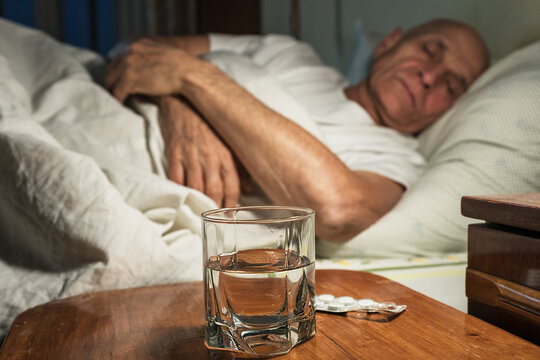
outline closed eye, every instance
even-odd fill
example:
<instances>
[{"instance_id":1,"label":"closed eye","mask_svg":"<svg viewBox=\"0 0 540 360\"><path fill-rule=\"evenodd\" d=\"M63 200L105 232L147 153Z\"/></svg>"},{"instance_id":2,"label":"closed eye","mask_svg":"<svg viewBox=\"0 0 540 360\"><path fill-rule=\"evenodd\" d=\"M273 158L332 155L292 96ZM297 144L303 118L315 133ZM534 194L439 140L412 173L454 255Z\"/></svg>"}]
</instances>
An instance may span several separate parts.
<instances>
[{"instance_id":1,"label":"closed eye","mask_svg":"<svg viewBox=\"0 0 540 360\"><path fill-rule=\"evenodd\" d=\"M450 80L447 80L446 83L446 88L449 95L453 97L455 95L456 91L454 89Z\"/></svg>"},{"instance_id":2,"label":"closed eye","mask_svg":"<svg viewBox=\"0 0 540 360\"><path fill-rule=\"evenodd\" d=\"M423 44L422 46L422 50L427 54L429 58L433 58L435 55L434 53L428 44Z\"/></svg>"},{"instance_id":3,"label":"closed eye","mask_svg":"<svg viewBox=\"0 0 540 360\"><path fill-rule=\"evenodd\" d=\"M463 85L460 79L460 77L455 74L451 73L446 77L445 82L446 90L448 94L452 97L457 97L464 93L466 89Z\"/></svg>"},{"instance_id":4,"label":"closed eye","mask_svg":"<svg viewBox=\"0 0 540 360\"><path fill-rule=\"evenodd\" d=\"M447 47L444 42L440 41L437 41L437 45L440 50L443 51L447 49Z\"/></svg>"},{"instance_id":5,"label":"closed eye","mask_svg":"<svg viewBox=\"0 0 540 360\"><path fill-rule=\"evenodd\" d=\"M433 41L424 42L426 43L422 44L422 48L423 52L427 54L430 59L437 57L444 51L448 48L447 47L443 41L439 40L431 40Z\"/></svg>"}]
</instances>

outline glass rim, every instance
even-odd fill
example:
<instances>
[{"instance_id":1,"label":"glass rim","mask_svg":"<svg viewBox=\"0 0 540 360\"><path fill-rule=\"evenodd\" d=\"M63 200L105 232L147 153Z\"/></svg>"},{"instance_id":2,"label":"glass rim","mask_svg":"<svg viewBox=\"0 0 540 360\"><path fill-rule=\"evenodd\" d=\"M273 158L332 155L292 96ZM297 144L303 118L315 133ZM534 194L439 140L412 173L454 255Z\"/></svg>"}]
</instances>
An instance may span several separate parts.
<instances>
[{"instance_id":1,"label":"glass rim","mask_svg":"<svg viewBox=\"0 0 540 360\"><path fill-rule=\"evenodd\" d=\"M315 211L312 209L304 207L270 205L269 205L264 205L260 206L244 206L214 209L205 211L201 214L203 220L206 221L215 223L238 224L247 224L270 223L280 223L304 220L315 215ZM288 210L302 212L305 214L294 215L285 217L248 219L228 219L211 216L220 213L224 213L230 211L253 211L255 210Z\"/></svg>"}]
</instances>

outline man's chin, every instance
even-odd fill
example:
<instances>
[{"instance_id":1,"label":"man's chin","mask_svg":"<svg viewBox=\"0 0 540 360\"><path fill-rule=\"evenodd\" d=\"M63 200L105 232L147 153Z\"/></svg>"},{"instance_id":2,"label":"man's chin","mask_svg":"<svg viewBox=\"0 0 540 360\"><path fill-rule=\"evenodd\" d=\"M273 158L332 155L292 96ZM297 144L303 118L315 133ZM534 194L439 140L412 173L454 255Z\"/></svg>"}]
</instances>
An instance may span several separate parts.
<instances>
[{"instance_id":1,"label":"man's chin","mask_svg":"<svg viewBox=\"0 0 540 360\"><path fill-rule=\"evenodd\" d=\"M382 126L388 127L405 134L413 134L417 132L417 126L415 126L415 124L408 123L404 123L400 121L389 118L386 119L382 118Z\"/></svg>"}]
</instances>

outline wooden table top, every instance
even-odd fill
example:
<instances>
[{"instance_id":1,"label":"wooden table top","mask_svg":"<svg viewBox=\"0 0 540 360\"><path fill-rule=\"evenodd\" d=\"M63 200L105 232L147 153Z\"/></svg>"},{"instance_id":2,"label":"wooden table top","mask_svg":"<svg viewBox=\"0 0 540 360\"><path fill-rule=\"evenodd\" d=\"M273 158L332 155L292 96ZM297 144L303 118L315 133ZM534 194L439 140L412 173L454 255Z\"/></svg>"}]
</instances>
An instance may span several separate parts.
<instances>
[{"instance_id":1,"label":"wooden table top","mask_svg":"<svg viewBox=\"0 0 540 360\"><path fill-rule=\"evenodd\" d=\"M0 359L231 359L228 352L209 352L204 345L204 302L202 282L196 282L119 290L83 295L51 302L31 309L19 315L14 322L0 352ZM296 347L288 354L278 359L426 359L536 359L540 358L540 347L535 345L476 318L454 309L390 280L374 274L353 271L333 270L318 270L316 274L316 290L319 294L330 293L336 296L351 296L408 305L407 310L395 318L338 315L323 313L316 314L317 333L314 338Z\"/></svg>"},{"instance_id":2,"label":"wooden table top","mask_svg":"<svg viewBox=\"0 0 540 360\"><path fill-rule=\"evenodd\" d=\"M499 224L536 231L540 231L540 221L537 220L540 218L540 193L533 193L529 194L492 195L484 196L463 196L461 205L462 215L473 218L487 221L492 223Z\"/></svg>"}]
</instances>

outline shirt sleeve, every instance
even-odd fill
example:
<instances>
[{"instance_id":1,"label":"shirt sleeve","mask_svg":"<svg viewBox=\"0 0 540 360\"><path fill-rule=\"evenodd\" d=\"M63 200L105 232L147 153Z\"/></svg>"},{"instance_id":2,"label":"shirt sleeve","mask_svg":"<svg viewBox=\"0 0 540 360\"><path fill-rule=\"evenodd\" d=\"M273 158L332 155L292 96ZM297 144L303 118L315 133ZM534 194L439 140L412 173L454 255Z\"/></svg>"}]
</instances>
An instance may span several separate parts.
<instances>
[{"instance_id":1,"label":"shirt sleeve","mask_svg":"<svg viewBox=\"0 0 540 360\"><path fill-rule=\"evenodd\" d=\"M304 68L311 65L320 66L324 65L320 58L309 44L299 41L288 35L273 34L261 36L255 35L237 35L209 34L210 52L220 52L222 51L240 54L249 58L256 64L264 67L270 73L279 73L284 70L292 70L300 67Z\"/></svg>"},{"instance_id":2,"label":"shirt sleeve","mask_svg":"<svg viewBox=\"0 0 540 360\"><path fill-rule=\"evenodd\" d=\"M406 189L410 188L423 171L425 162L419 153L414 153L410 150L400 154L389 152L374 152L360 157L352 151L350 153L346 152L342 152L337 154L353 171L360 170L374 172L402 185Z\"/></svg>"},{"instance_id":3,"label":"shirt sleeve","mask_svg":"<svg viewBox=\"0 0 540 360\"><path fill-rule=\"evenodd\" d=\"M223 51L231 52L247 56L251 55L259 46L260 48L264 36L254 35L232 35L209 33L210 52Z\"/></svg>"},{"instance_id":4,"label":"shirt sleeve","mask_svg":"<svg viewBox=\"0 0 540 360\"><path fill-rule=\"evenodd\" d=\"M423 171L425 164L425 160L417 150L417 140L410 136L403 135L392 129L367 124L363 126L324 126L324 132L330 149L352 170L362 170L376 173L394 181L407 188L413 184Z\"/></svg>"}]
</instances>

